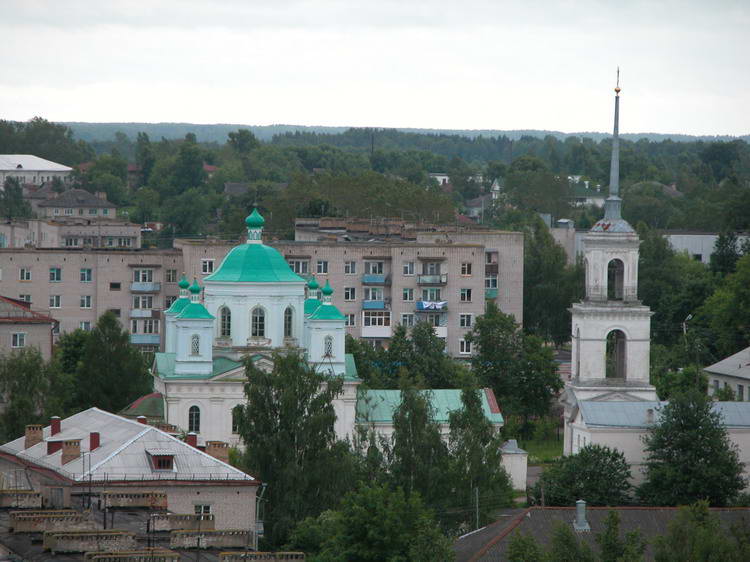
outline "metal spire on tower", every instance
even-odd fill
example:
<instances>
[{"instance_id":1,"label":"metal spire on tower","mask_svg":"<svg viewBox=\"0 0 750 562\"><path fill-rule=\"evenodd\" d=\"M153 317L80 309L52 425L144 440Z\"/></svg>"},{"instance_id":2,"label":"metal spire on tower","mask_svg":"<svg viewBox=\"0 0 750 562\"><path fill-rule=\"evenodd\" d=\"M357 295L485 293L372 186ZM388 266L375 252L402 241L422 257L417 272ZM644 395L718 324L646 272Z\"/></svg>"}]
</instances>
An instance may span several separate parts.
<instances>
[{"instance_id":1,"label":"metal spire on tower","mask_svg":"<svg viewBox=\"0 0 750 562\"><path fill-rule=\"evenodd\" d=\"M615 106L614 123L609 190L609 196L605 202L605 219L614 220L621 219L621 204L622 200L619 196L619 94L621 90L619 86L619 66L617 69L617 79L615 91Z\"/></svg>"}]
</instances>

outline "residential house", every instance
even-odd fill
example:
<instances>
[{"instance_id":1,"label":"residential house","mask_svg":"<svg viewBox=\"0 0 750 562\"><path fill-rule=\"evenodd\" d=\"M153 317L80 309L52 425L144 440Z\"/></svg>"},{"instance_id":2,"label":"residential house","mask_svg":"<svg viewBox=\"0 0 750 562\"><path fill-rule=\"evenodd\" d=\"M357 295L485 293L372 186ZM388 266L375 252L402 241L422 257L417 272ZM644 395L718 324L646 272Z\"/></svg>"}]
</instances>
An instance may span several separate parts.
<instances>
[{"instance_id":1,"label":"residential house","mask_svg":"<svg viewBox=\"0 0 750 562\"><path fill-rule=\"evenodd\" d=\"M15 154L0 155L0 189L2 189L7 178L17 178L22 186L27 185L40 186L46 182L51 183L54 178L58 178L66 184L70 183L72 168L33 155Z\"/></svg>"},{"instance_id":2,"label":"residential house","mask_svg":"<svg viewBox=\"0 0 750 562\"><path fill-rule=\"evenodd\" d=\"M0 353L6 354L18 350L29 348L36 348L41 354L44 360L47 361L51 358L52 352L53 334L58 322L50 316L32 309L31 303L24 300L0 296Z\"/></svg>"}]
</instances>

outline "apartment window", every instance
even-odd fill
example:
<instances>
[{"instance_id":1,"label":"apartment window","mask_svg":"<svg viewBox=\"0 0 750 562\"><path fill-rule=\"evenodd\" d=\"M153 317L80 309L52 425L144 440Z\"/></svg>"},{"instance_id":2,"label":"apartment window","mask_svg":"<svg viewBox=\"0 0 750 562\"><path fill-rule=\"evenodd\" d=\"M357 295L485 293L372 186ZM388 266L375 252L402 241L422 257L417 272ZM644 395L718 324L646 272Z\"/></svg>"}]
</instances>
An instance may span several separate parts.
<instances>
[{"instance_id":1,"label":"apartment window","mask_svg":"<svg viewBox=\"0 0 750 562\"><path fill-rule=\"evenodd\" d=\"M472 325L472 315L470 314L460 314L459 317L459 323L460 327L465 328L470 328Z\"/></svg>"},{"instance_id":2,"label":"apartment window","mask_svg":"<svg viewBox=\"0 0 750 562\"><path fill-rule=\"evenodd\" d=\"M366 261L365 264L365 273L373 275L382 275L384 271L384 261Z\"/></svg>"},{"instance_id":3,"label":"apartment window","mask_svg":"<svg viewBox=\"0 0 750 562\"><path fill-rule=\"evenodd\" d=\"M441 300L441 288L423 288L422 291L422 301L431 301L433 302Z\"/></svg>"},{"instance_id":4,"label":"apartment window","mask_svg":"<svg viewBox=\"0 0 750 562\"><path fill-rule=\"evenodd\" d=\"M472 298L472 289L466 288L464 288L460 290L460 301L463 302L471 302Z\"/></svg>"},{"instance_id":5,"label":"apartment window","mask_svg":"<svg viewBox=\"0 0 750 562\"><path fill-rule=\"evenodd\" d=\"M138 321L134 319L132 320L131 321L131 333L133 334L137 334L138 332Z\"/></svg>"},{"instance_id":6,"label":"apartment window","mask_svg":"<svg viewBox=\"0 0 750 562\"><path fill-rule=\"evenodd\" d=\"M49 308L60 308L61 306L61 296L59 295L50 295L49 300Z\"/></svg>"},{"instance_id":7,"label":"apartment window","mask_svg":"<svg viewBox=\"0 0 750 562\"><path fill-rule=\"evenodd\" d=\"M378 301L383 300L383 289L379 287L364 287L364 301Z\"/></svg>"},{"instance_id":8,"label":"apartment window","mask_svg":"<svg viewBox=\"0 0 750 562\"><path fill-rule=\"evenodd\" d=\"M120 318L121 316L121 309L117 308L118 309L109 309L109 313L110 311L116 318Z\"/></svg>"},{"instance_id":9,"label":"apartment window","mask_svg":"<svg viewBox=\"0 0 750 562\"><path fill-rule=\"evenodd\" d=\"M486 260L485 261L486 264L490 264L495 263L493 260L493 254L489 252L485 253Z\"/></svg>"},{"instance_id":10,"label":"apartment window","mask_svg":"<svg viewBox=\"0 0 750 562\"><path fill-rule=\"evenodd\" d=\"M79 328L84 331L91 331L91 322L89 321L81 321L79 324Z\"/></svg>"},{"instance_id":11,"label":"apartment window","mask_svg":"<svg viewBox=\"0 0 750 562\"><path fill-rule=\"evenodd\" d=\"M71 208L66 208L64 212L64 214L69 216L74 214L74 210Z\"/></svg>"},{"instance_id":12,"label":"apartment window","mask_svg":"<svg viewBox=\"0 0 750 562\"><path fill-rule=\"evenodd\" d=\"M309 273L309 261L305 260L289 260L288 263L290 267L294 273L303 275Z\"/></svg>"},{"instance_id":13,"label":"apartment window","mask_svg":"<svg viewBox=\"0 0 750 562\"><path fill-rule=\"evenodd\" d=\"M102 210L102 214L106 216L109 215L109 209L105 208L103 209Z\"/></svg>"},{"instance_id":14,"label":"apartment window","mask_svg":"<svg viewBox=\"0 0 750 562\"><path fill-rule=\"evenodd\" d=\"M406 302L410 302L414 301L414 289L412 288L404 288L402 292L402 300Z\"/></svg>"},{"instance_id":15,"label":"apartment window","mask_svg":"<svg viewBox=\"0 0 750 562\"><path fill-rule=\"evenodd\" d=\"M68 247L74 247L78 246L78 239L76 238L67 237L66 239L65 237L65 246Z\"/></svg>"},{"instance_id":16,"label":"apartment window","mask_svg":"<svg viewBox=\"0 0 750 562\"><path fill-rule=\"evenodd\" d=\"M461 265L461 275L465 276L469 276L472 275L472 263L470 262L463 262Z\"/></svg>"},{"instance_id":17,"label":"apartment window","mask_svg":"<svg viewBox=\"0 0 750 562\"><path fill-rule=\"evenodd\" d=\"M440 275L440 262L426 262L423 267L423 273L426 275Z\"/></svg>"},{"instance_id":18,"label":"apartment window","mask_svg":"<svg viewBox=\"0 0 750 562\"><path fill-rule=\"evenodd\" d=\"M133 309L149 309L153 308L153 295L134 295L133 298Z\"/></svg>"},{"instance_id":19,"label":"apartment window","mask_svg":"<svg viewBox=\"0 0 750 562\"><path fill-rule=\"evenodd\" d=\"M356 274L356 261L346 261L344 265L344 273L348 275L352 275Z\"/></svg>"},{"instance_id":20,"label":"apartment window","mask_svg":"<svg viewBox=\"0 0 750 562\"><path fill-rule=\"evenodd\" d=\"M738 385L737 388L737 395L736 400L739 401L744 401L744 386L742 385Z\"/></svg>"},{"instance_id":21,"label":"apartment window","mask_svg":"<svg viewBox=\"0 0 750 562\"><path fill-rule=\"evenodd\" d=\"M485 278L485 288L488 289L496 289L498 285L498 280L496 276L489 276Z\"/></svg>"},{"instance_id":22,"label":"apartment window","mask_svg":"<svg viewBox=\"0 0 750 562\"><path fill-rule=\"evenodd\" d=\"M25 301L25 302L29 303L33 302L31 300L31 295L27 294L23 294L19 295L19 300Z\"/></svg>"},{"instance_id":23,"label":"apartment window","mask_svg":"<svg viewBox=\"0 0 750 562\"><path fill-rule=\"evenodd\" d=\"M88 212L89 212L89 215L96 215L97 213L97 209L95 208L90 208Z\"/></svg>"},{"instance_id":24,"label":"apartment window","mask_svg":"<svg viewBox=\"0 0 750 562\"><path fill-rule=\"evenodd\" d=\"M14 348L20 348L25 347L26 333L12 333L12 339L11 346Z\"/></svg>"},{"instance_id":25,"label":"apartment window","mask_svg":"<svg viewBox=\"0 0 750 562\"><path fill-rule=\"evenodd\" d=\"M441 314L437 313L430 313L426 315L425 320L429 325L437 327L442 325L441 322Z\"/></svg>"},{"instance_id":26,"label":"apartment window","mask_svg":"<svg viewBox=\"0 0 750 562\"><path fill-rule=\"evenodd\" d=\"M121 289L121 283L117 282L111 282L109 285L110 292L111 291L120 291Z\"/></svg>"},{"instance_id":27,"label":"apartment window","mask_svg":"<svg viewBox=\"0 0 750 562\"><path fill-rule=\"evenodd\" d=\"M202 259L201 262L201 270L203 274L209 274L213 272L214 270L214 259Z\"/></svg>"},{"instance_id":28,"label":"apartment window","mask_svg":"<svg viewBox=\"0 0 750 562\"><path fill-rule=\"evenodd\" d=\"M345 287L344 290L344 300L347 301L354 301L356 298L356 288L354 287Z\"/></svg>"},{"instance_id":29,"label":"apartment window","mask_svg":"<svg viewBox=\"0 0 750 562\"><path fill-rule=\"evenodd\" d=\"M715 379L713 382L714 388L714 392L717 392L719 389L720 381Z\"/></svg>"},{"instance_id":30,"label":"apartment window","mask_svg":"<svg viewBox=\"0 0 750 562\"><path fill-rule=\"evenodd\" d=\"M463 339L459 341L459 352L462 354L470 354L471 352L471 342Z\"/></svg>"},{"instance_id":31,"label":"apartment window","mask_svg":"<svg viewBox=\"0 0 750 562\"><path fill-rule=\"evenodd\" d=\"M114 245L114 238L112 237L107 237L106 240L106 246L111 247L115 246Z\"/></svg>"},{"instance_id":32,"label":"apartment window","mask_svg":"<svg viewBox=\"0 0 750 562\"><path fill-rule=\"evenodd\" d=\"M168 269L167 268L165 278L166 276L166 282L171 283L176 283L177 281L177 270L175 269Z\"/></svg>"},{"instance_id":33,"label":"apartment window","mask_svg":"<svg viewBox=\"0 0 750 562\"><path fill-rule=\"evenodd\" d=\"M19 280L22 281L30 281L31 279L31 269L29 268L20 268L19 273Z\"/></svg>"},{"instance_id":34,"label":"apartment window","mask_svg":"<svg viewBox=\"0 0 750 562\"><path fill-rule=\"evenodd\" d=\"M58 215L60 214L60 210L59 208L55 208L53 212L54 215Z\"/></svg>"},{"instance_id":35,"label":"apartment window","mask_svg":"<svg viewBox=\"0 0 750 562\"><path fill-rule=\"evenodd\" d=\"M143 333L148 334L159 334L159 319L147 319L143 321Z\"/></svg>"},{"instance_id":36,"label":"apartment window","mask_svg":"<svg viewBox=\"0 0 750 562\"><path fill-rule=\"evenodd\" d=\"M350 327L354 327L356 324L356 315L354 314L345 314L345 326Z\"/></svg>"},{"instance_id":37,"label":"apartment window","mask_svg":"<svg viewBox=\"0 0 750 562\"><path fill-rule=\"evenodd\" d=\"M405 275L409 276L414 275L415 267L415 266L414 262L410 261L408 262L404 262L403 265L403 275Z\"/></svg>"},{"instance_id":38,"label":"apartment window","mask_svg":"<svg viewBox=\"0 0 750 562\"><path fill-rule=\"evenodd\" d=\"M390 312L386 311L364 311L363 322L363 326L390 326Z\"/></svg>"},{"instance_id":39,"label":"apartment window","mask_svg":"<svg viewBox=\"0 0 750 562\"><path fill-rule=\"evenodd\" d=\"M191 336L191 355L200 355L200 336L196 334L195 334Z\"/></svg>"},{"instance_id":40,"label":"apartment window","mask_svg":"<svg viewBox=\"0 0 750 562\"><path fill-rule=\"evenodd\" d=\"M414 325L414 314L410 313L405 313L401 315L401 325L408 327L413 327Z\"/></svg>"},{"instance_id":41,"label":"apartment window","mask_svg":"<svg viewBox=\"0 0 750 562\"><path fill-rule=\"evenodd\" d=\"M188 431L198 433L200 430L200 408L194 405L189 408L188 417ZM197 510L196 508L196 513L200 513ZM208 512L210 514L210 506Z\"/></svg>"},{"instance_id":42,"label":"apartment window","mask_svg":"<svg viewBox=\"0 0 750 562\"><path fill-rule=\"evenodd\" d=\"M88 268L81 268L80 271L80 281L86 283L92 282L92 269Z\"/></svg>"},{"instance_id":43,"label":"apartment window","mask_svg":"<svg viewBox=\"0 0 750 562\"><path fill-rule=\"evenodd\" d=\"M147 283L153 282L153 269L134 269L133 281L136 282L149 282Z\"/></svg>"},{"instance_id":44,"label":"apartment window","mask_svg":"<svg viewBox=\"0 0 750 562\"><path fill-rule=\"evenodd\" d=\"M49 269L49 278L50 282L60 282L61 280L61 268L57 267L54 267Z\"/></svg>"},{"instance_id":45,"label":"apartment window","mask_svg":"<svg viewBox=\"0 0 750 562\"><path fill-rule=\"evenodd\" d=\"M326 260L318 260L317 263L316 270L317 274L328 274L328 261Z\"/></svg>"},{"instance_id":46,"label":"apartment window","mask_svg":"<svg viewBox=\"0 0 750 562\"><path fill-rule=\"evenodd\" d=\"M194 505L194 513L197 515L206 515L211 513L211 505L207 504L198 504Z\"/></svg>"},{"instance_id":47,"label":"apartment window","mask_svg":"<svg viewBox=\"0 0 750 562\"><path fill-rule=\"evenodd\" d=\"M92 305L92 300L91 295L82 295L80 298L80 308L86 309L90 309Z\"/></svg>"},{"instance_id":48,"label":"apartment window","mask_svg":"<svg viewBox=\"0 0 750 562\"><path fill-rule=\"evenodd\" d=\"M171 295L173 296L166 296L165 299L165 308L168 309L170 308L177 298L178 297Z\"/></svg>"}]
</instances>

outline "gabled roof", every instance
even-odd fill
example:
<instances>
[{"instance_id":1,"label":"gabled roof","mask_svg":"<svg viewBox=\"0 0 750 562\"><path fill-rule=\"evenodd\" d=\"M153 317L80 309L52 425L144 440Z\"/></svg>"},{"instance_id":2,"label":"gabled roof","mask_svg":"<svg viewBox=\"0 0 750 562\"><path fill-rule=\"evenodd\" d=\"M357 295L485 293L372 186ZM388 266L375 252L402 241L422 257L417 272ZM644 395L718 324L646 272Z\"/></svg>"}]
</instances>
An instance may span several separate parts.
<instances>
[{"instance_id":1,"label":"gabled roof","mask_svg":"<svg viewBox=\"0 0 750 562\"><path fill-rule=\"evenodd\" d=\"M339 311L337 307L330 303L322 303L316 307L314 311L310 314L309 319L312 320L341 321L345 320L344 315Z\"/></svg>"},{"instance_id":2,"label":"gabled roof","mask_svg":"<svg viewBox=\"0 0 750 562\"><path fill-rule=\"evenodd\" d=\"M748 379L750 380L750 346L714 364L704 368L705 371L709 373Z\"/></svg>"},{"instance_id":3,"label":"gabled roof","mask_svg":"<svg viewBox=\"0 0 750 562\"><path fill-rule=\"evenodd\" d=\"M72 171L71 167L60 164L33 155L17 154L0 155L0 170L7 171L32 171L55 172L61 172Z\"/></svg>"},{"instance_id":4,"label":"gabled roof","mask_svg":"<svg viewBox=\"0 0 750 562\"><path fill-rule=\"evenodd\" d=\"M176 316L179 319L214 319L214 316L210 314L203 304L196 302L188 302Z\"/></svg>"},{"instance_id":5,"label":"gabled roof","mask_svg":"<svg viewBox=\"0 0 750 562\"><path fill-rule=\"evenodd\" d=\"M92 481L153 480L224 480L256 482L253 477L213 457L154 427L95 408L91 408L60 421L62 430L53 437L50 426L43 428L43 441L24 450L25 438L21 437L1 446L0 451L12 455L21 460L53 471L63 477L76 482L86 482L91 474ZM58 450L51 454L47 455L47 441L59 441L80 438L82 455L62 466L61 461L62 451ZM174 456L174 471L158 471L153 469L147 451L168 449ZM88 448L90 432L100 432L100 446L92 451Z\"/></svg>"},{"instance_id":6,"label":"gabled roof","mask_svg":"<svg viewBox=\"0 0 750 562\"><path fill-rule=\"evenodd\" d=\"M38 207L79 207L102 208L117 208L114 204L103 199L83 189L69 189L61 194L57 197L39 203Z\"/></svg>"},{"instance_id":7,"label":"gabled roof","mask_svg":"<svg viewBox=\"0 0 750 562\"><path fill-rule=\"evenodd\" d=\"M43 324L50 324L58 322L55 319L48 315L32 310L29 302L2 296L0 296L0 323L19 323L26 324L30 323Z\"/></svg>"}]
</instances>

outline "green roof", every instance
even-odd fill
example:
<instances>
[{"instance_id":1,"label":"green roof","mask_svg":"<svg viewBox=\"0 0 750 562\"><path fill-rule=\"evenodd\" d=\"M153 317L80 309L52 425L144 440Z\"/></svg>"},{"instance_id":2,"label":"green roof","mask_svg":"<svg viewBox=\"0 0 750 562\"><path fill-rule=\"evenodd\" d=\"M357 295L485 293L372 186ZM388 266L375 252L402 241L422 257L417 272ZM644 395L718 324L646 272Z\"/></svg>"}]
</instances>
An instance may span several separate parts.
<instances>
[{"instance_id":1,"label":"green roof","mask_svg":"<svg viewBox=\"0 0 750 562\"><path fill-rule=\"evenodd\" d=\"M189 302L176 317L180 319L214 319L214 318L201 303L195 302Z\"/></svg>"},{"instance_id":2,"label":"green roof","mask_svg":"<svg viewBox=\"0 0 750 562\"><path fill-rule=\"evenodd\" d=\"M145 416L150 419L154 419L163 420L164 416L164 402L162 394L157 392L153 392L137 399L119 412L122 415L132 417Z\"/></svg>"},{"instance_id":3,"label":"green roof","mask_svg":"<svg viewBox=\"0 0 750 562\"><path fill-rule=\"evenodd\" d=\"M307 315L311 314L322 304L319 300L315 298L309 298L305 300L304 307L304 314Z\"/></svg>"},{"instance_id":4,"label":"green roof","mask_svg":"<svg viewBox=\"0 0 750 562\"><path fill-rule=\"evenodd\" d=\"M360 393L357 402L356 421L360 423L392 423L394 413L401 402L401 390L368 390ZM427 394L434 409L434 420L438 423L448 423L450 411L459 410L463 407L460 389L433 389L420 391ZM503 424L503 418L492 398L492 405L486 390L482 389L482 405L486 418L493 423Z\"/></svg>"},{"instance_id":5,"label":"green roof","mask_svg":"<svg viewBox=\"0 0 750 562\"><path fill-rule=\"evenodd\" d=\"M304 279L293 272L283 257L276 249L257 243L247 243L242 245L234 247L225 258L217 270L212 274L204 278L204 282L267 282L271 283L286 282L294 282L305 283Z\"/></svg>"},{"instance_id":6,"label":"green roof","mask_svg":"<svg viewBox=\"0 0 750 562\"><path fill-rule=\"evenodd\" d=\"M344 315L333 304L327 303L322 303L310 314L309 318L312 320L345 320Z\"/></svg>"},{"instance_id":7,"label":"green roof","mask_svg":"<svg viewBox=\"0 0 750 562\"><path fill-rule=\"evenodd\" d=\"M181 313L186 306L190 303L190 299L186 297L180 297L174 301L170 307L165 312L165 314L177 314Z\"/></svg>"},{"instance_id":8,"label":"green roof","mask_svg":"<svg viewBox=\"0 0 750 562\"><path fill-rule=\"evenodd\" d=\"M242 366L242 363L223 357L215 357L213 360L213 366L212 373L208 374L175 374L175 367L176 353L159 352L155 354L156 373L160 378L191 379L208 379L222 374Z\"/></svg>"},{"instance_id":9,"label":"green roof","mask_svg":"<svg viewBox=\"0 0 750 562\"><path fill-rule=\"evenodd\" d=\"M345 380L355 381L359 381L358 373L355 360L353 354L347 353L349 354L345 354Z\"/></svg>"}]
</instances>

